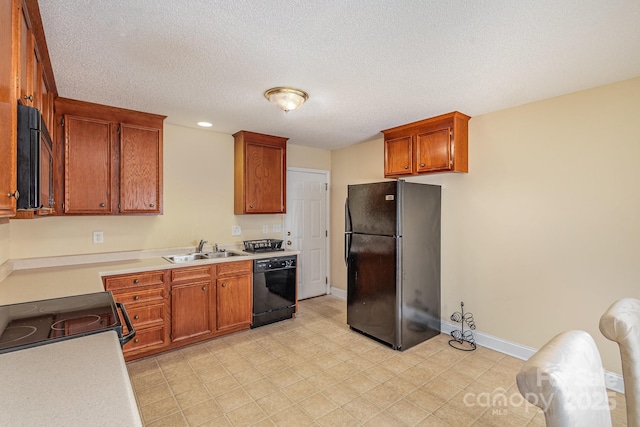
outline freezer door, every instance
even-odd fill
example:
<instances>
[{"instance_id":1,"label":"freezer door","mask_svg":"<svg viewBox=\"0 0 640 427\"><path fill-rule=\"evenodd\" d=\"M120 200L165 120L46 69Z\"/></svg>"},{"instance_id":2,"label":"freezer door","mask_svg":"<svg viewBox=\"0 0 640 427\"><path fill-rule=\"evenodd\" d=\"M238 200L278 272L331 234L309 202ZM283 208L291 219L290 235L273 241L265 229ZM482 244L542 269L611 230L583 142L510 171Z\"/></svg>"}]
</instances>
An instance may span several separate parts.
<instances>
[{"instance_id":1,"label":"freezer door","mask_svg":"<svg viewBox=\"0 0 640 427\"><path fill-rule=\"evenodd\" d=\"M355 233L392 236L397 235L397 200L398 198L396 181L378 183L351 185L348 186L348 194L346 214L346 219L349 220L350 230Z\"/></svg>"},{"instance_id":2,"label":"freezer door","mask_svg":"<svg viewBox=\"0 0 640 427\"><path fill-rule=\"evenodd\" d=\"M384 236L355 234L351 235L350 251L348 257L347 323L351 327L386 343L395 348L398 344L397 319L398 309L396 293L397 291L396 280L397 238Z\"/></svg>"}]
</instances>

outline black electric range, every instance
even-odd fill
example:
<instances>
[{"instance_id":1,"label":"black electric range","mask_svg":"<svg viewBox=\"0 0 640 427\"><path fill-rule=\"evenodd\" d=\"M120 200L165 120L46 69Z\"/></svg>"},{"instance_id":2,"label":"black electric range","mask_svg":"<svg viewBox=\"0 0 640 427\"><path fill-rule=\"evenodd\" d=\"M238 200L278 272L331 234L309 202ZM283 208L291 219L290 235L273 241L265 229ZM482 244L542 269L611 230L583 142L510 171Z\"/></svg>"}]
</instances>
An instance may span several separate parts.
<instances>
[{"instance_id":1,"label":"black electric range","mask_svg":"<svg viewBox=\"0 0 640 427\"><path fill-rule=\"evenodd\" d=\"M135 333L125 309L123 305L114 301L111 291L94 293L0 306L0 353L14 351L59 341L112 330L118 333L121 345L125 344L133 338ZM123 337L123 330L122 323L118 314L120 308L129 333Z\"/></svg>"}]
</instances>

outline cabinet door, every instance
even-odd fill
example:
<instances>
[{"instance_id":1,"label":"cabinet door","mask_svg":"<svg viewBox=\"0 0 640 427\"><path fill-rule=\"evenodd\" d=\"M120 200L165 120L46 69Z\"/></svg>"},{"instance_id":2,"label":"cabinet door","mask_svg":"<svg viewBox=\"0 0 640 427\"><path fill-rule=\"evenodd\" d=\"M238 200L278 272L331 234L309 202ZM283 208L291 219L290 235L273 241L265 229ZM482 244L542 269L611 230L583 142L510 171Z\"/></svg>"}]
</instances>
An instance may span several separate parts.
<instances>
[{"instance_id":1,"label":"cabinet door","mask_svg":"<svg viewBox=\"0 0 640 427\"><path fill-rule=\"evenodd\" d=\"M412 137L409 136L389 140L385 140L385 176L409 175L413 173L412 163Z\"/></svg>"},{"instance_id":2,"label":"cabinet door","mask_svg":"<svg viewBox=\"0 0 640 427\"><path fill-rule=\"evenodd\" d=\"M29 106L34 106L34 100L33 83L34 77L33 73L34 67L34 36L31 30L30 22L25 9L21 4L20 11L21 9L20 32L20 51L19 55L20 61L19 66L20 70L19 75L19 96L22 103Z\"/></svg>"},{"instance_id":3,"label":"cabinet door","mask_svg":"<svg viewBox=\"0 0 640 427\"><path fill-rule=\"evenodd\" d=\"M120 128L120 213L161 213L162 176L162 151L160 130L130 125L122 124Z\"/></svg>"},{"instance_id":4,"label":"cabinet door","mask_svg":"<svg viewBox=\"0 0 640 427\"><path fill-rule=\"evenodd\" d=\"M112 130L109 122L101 120L69 116L64 116L65 145L65 185L64 212L68 214L107 214L111 212L110 184L111 180L111 136Z\"/></svg>"},{"instance_id":5,"label":"cabinet door","mask_svg":"<svg viewBox=\"0 0 640 427\"><path fill-rule=\"evenodd\" d=\"M13 2L9 0L0 0L0 51L2 55L0 62L0 136L0 185L0 217L7 217L14 216L16 212L16 199L12 196L17 189L16 174L16 164L17 160L16 147L16 132L17 115L15 81L17 65L16 60L17 53L13 49L13 39L16 28L14 24L17 15L13 8Z\"/></svg>"},{"instance_id":6,"label":"cabinet door","mask_svg":"<svg viewBox=\"0 0 640 427\"><path fill-rule=\"evenodd\" d=\"M213 292L210 280L185 284L173 285L171 289L172 337L172 342L174 342L196 337L201 335L213 333L215 329L214 321L215 315L214 311L215 306L212 302L212 298Z\"/></svg>"},{"instance_id":7,"label":"cabinet door","mask_svg":"<svg viewBox=\"0 0 640 427\"><path fill-rule=\"evenodd\" d=\"M247 143L246 148L246 185L245 212L250 213L285 213L284 191L285 183L284 166L285 153L283 148Z\"/></svg>"},{"instance_id":8,"label":"cabinet door","mask_svg":"<svg viewBox=\"0 0 640 427\"><path fill-rule=\"evenodd\" d=\"M223 331L229 329L237 328L251 324L252 315L251 276L247 275L217 279L217 331Z\"/></svg>"},{"instance_id":9,"label":"cabinet door","mask_svg":"<svg viewBox=\"0 0 640 427\"><path fill-rule=\"evenodd\" d=\"M416 170L418 173L434 171L442 171L451 170L453 163L453 154L451 151L450 137L451 133L450 127L434 131L416 134Z\"/></svg>"}]
</instances>

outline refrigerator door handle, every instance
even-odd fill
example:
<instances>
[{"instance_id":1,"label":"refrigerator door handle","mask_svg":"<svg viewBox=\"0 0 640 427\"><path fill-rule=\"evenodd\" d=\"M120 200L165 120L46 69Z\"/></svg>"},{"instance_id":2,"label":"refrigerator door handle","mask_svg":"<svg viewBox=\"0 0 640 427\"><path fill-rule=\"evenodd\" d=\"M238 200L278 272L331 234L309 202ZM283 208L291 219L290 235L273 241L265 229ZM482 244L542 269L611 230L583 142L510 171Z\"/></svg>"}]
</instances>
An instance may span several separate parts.
<instances>
[{"instance_id":1,"label":"refrigerator door handle","mask_svg":"<svg viewBox=\"0 0 640 427\"><path fill-rule=\"evenodd\" d=\"M345 232L352 232L352 228L351 217L349 207L349 201L348 196L345 200Z\"/></svg>"},{"instance_id":2,"label":"refrigerator door handle","mask_svg":"<svg viewBox=\"0 0 640 427\"><path fill-rule=\"evenodd\" d=\"M348 266L348 260L350 252L351 240L351 232L347 232L345 233L344 252L344 256L345 266L349 267Z\"/></svg>"},{"instance_id":3,"label":"refrigerator door handle","mask_svg":"<svg viewBox=\"0 0 640 427\"><path fill-rule=\"evenodd\" d=\"M348 196L345 200L345 231L344 254L344 258L345 264L348 268L348 259L350 251L351 241L352 228L351 219L349 208L349 201Z\"/></svg>"}]
</instances>

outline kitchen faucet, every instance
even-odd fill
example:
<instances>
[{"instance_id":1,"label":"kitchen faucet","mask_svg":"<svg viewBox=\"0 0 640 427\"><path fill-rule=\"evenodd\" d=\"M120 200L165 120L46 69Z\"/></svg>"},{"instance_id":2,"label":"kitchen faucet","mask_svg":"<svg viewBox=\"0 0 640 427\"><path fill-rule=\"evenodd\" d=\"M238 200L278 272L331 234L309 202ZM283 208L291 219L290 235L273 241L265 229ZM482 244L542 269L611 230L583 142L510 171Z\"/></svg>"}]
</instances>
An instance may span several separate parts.
<instances>
[{"instance_id":1,"label":"kitchen faucet","mask_svg":"<svg viewBox=\"0 0 640 427\"><path fill-rule=\"evenodd\" d=\"M203 252L203 248L206 243L208 243L208 241L204 240L200 240L199 244L198 244L196 252L198 253L202 253Z\"/></svg>"}]
</instances>

